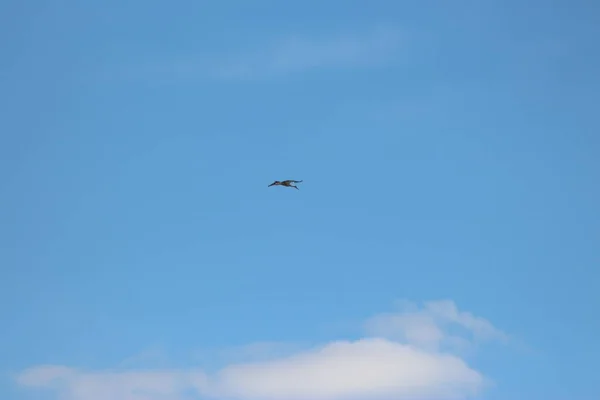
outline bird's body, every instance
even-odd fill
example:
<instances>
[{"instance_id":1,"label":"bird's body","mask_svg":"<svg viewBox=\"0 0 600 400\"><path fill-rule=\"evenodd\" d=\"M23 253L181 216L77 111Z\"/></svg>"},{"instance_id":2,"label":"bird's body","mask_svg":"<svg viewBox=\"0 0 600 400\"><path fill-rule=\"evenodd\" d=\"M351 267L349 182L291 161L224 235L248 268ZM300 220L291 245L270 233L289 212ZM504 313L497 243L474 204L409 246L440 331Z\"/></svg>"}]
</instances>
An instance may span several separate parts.
<instances>
[{"instance_id":1,"label":"bird's body","mask_svg":"<svg viewBox=\"0 0 600 400\"><path fill-rule=\"evenodd\" d=\"M303 180L298 181L292 180L287 180L283 181L275 181L271 184L267 186L269 187L274 186L279 186L292 187L296 189L298 189L298 187L293 184L296 183L301 183L302 181Z\"/></svg>"}]
</instances>

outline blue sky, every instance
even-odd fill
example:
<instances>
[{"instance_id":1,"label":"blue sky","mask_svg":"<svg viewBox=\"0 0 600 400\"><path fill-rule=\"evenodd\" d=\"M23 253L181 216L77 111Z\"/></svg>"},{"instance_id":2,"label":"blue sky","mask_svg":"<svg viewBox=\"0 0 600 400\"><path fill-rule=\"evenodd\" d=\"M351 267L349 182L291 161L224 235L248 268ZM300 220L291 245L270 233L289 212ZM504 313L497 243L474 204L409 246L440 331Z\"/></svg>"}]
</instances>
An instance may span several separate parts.
<instances>
[{"instance_id":1,"label":"blue sky","mask_svg":"<svg viewBox=\"0 0 600 400\"><path fill-rule=\"evenodd\" d=\"M0 200L0 398L20 400L222 400L444 399L448 398L579 400L598 399L598 340L600 205L599 72L600 9L590 1L267 1L133 1L65 2L5 1L0 4ZM303 180L299 191L266 185L285 178Z\"/></svg>"}]
</instances>

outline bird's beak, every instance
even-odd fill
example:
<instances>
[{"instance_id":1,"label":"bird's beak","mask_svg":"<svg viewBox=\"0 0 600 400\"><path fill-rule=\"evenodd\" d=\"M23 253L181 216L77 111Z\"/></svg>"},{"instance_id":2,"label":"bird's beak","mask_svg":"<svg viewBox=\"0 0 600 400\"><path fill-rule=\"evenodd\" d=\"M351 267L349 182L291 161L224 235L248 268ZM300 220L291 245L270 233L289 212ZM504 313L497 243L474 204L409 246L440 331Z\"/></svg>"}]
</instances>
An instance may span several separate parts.
<instances>
[{"instance_id":1,"label":"bird's beak","mask_svg":"<svg viewBox=\"0 0 600 400\"><path fill-rule=\"evenodd\" d=\"M271 184L267 186L270 187L276 184L274 183Z\"/></svg>"}]
</instances>

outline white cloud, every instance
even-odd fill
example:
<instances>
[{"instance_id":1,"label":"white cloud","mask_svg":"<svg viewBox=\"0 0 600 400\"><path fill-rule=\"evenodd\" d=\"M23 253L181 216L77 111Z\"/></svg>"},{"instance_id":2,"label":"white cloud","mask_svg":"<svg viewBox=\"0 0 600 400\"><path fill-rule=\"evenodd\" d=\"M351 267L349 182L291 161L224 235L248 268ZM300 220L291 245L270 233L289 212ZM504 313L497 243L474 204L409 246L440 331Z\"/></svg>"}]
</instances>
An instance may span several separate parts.
<instances>
[{"instance_id":1,"label":"white cloud","mask_svg":"<svg viewBox=\"0 0 600 400\"><path fill-rule=\"evenodd\" d=\"M478 394L488 381L481 373L468 366L466 362L457 355L441 350L439 345L451 337L444 328L449 324L461 326L475 337L486 339L506 337L487 321L459 311L451 301L429 302L421 309L413 307L394 314L379 315L367 322L367 331L373 335L354 341L335 341L308 350L298 351L290 355L277 355L268 360L231 363L211 375L199 369L84 371L61 366L36 366L22 372L16 381L23 386L51 389L61 400L182 400L200 398L251 400L321 400L403 399L424 400L433 398L451 400L465 399ZM272 344L263 344L242 349L254 356L254 352L264 353L265 345L270 351ZM455 335L455 337L468 342L468 338Z\"/></svg>"},{"instance_id":2,"label":"white cloud","mask_svg":"<svg viewBox=\"0 0 600 400\"><path fill-rule=\"evenodd\" d=\"M407 395L411 398L458 398L476 392L483 383L482 376L456 357L450 355L426 353L412 347L384 339L372 338L351 342L345 341L331 343L320 348L284 359L260 363L230 366L219 372L208 391L211 396L242 399L289 400L311 399L318 400L341 399L371 399L389 396L400 399Z\"/></svg>"}]
</instances>

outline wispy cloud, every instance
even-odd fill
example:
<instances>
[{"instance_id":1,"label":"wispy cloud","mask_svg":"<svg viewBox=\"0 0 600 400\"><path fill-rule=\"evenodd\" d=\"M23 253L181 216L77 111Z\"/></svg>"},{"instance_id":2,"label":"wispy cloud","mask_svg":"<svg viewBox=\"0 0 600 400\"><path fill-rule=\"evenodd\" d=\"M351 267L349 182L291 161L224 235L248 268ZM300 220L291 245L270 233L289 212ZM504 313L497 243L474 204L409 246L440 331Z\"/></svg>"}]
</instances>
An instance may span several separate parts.
<instances>
[{"instance_id":1,"label":"wispy cloud","mask_svg":"<svg viewBox=\"0 0 600 400\"><path fill-rule=\"evenodd\" d=\"M378 315L368 320L365 325L367 331L370 335L402 341L423 349L438 351L443 348L455 350L462 349L473 344L477 344L489 340L508 341L508 336L494 327L490 322L482 318L474 316L470 313L458 310L454 302L447 300L426 302L422 308L411 302L403 301L398 303L399 312L393 313L387 313ZM447 333L446 328L457 328L463 330L453 334Z\"/></svg>"},{"instance_id":2,"label":"wispy cloud","mask_svg":"<svg viewBox=\"0 0 600 400\"><path fill-rule=\"evenodd\" d=\"M18 375L17 382L23 386L51 389L60 400L183 400L199 398L255 400L352 400L393 398L398 399L424 400L433 398L451 400L464 399L477 394L489 382L481 373L468 366L465 360L449 351L442 351L436 344L454 336L464 341L502 339L506 336L487 321L458 310L452 301L429 302L422 308L403 310L397 313L377 316L367 322L367 332L372 333L362 339L351 341L335 341L284 356L275 355L267 360L231 363L213 374L197 369L86 371L60 366L35 366ZM272 348L269 343L244 348L243 352L261 353ZM448 325L458 325L471 335L458 336L448 334Z\"/></svg>"},{"instance_id":3,"label":"wispy cloud","mask_svg":"<svg viewBox=\"0 0 600 400\"><path fill-rule=\"evenodd\" d=\"M229 363L252 362L269 360L286 357L296 353L307 347L300 343L278 342L257 342L239 346L230 347L218 351L218 359Z\"/></svg>"},{"instance_id":4,"label":"wispy cloud","mask_svg":"<svg viewBox=\"0 0 600 400\"><path fill-rule=\"evenodd\" d=\"M327 37L306 37L299 35L293 35L283 39L265 49L256 50L248 54L238 56L237 58L221 64L213 70L216 75L225 78L249 78L269 76L278 76L310 70L333 68L371 67L392 59L401 42L401 35L397 30L381 28L367 34L344 34Z\"/></svg>"},{"instance_id":5,"label":"wispy cloud","mask_svg":"<svg viewBox=\"0 0 600 400\"><path fill-rule=\"evenodd\" d=\"M322 70L336 68L362 68L373 67L393 60L403 42L403 38L399 30L385 27L381 27L365 33L346 33L324 36L309 36L297 34L289 35L269 43L258 44L248 51L232 51L233 55L225 57L217 55L201 57L185 56L178 60L157 61L141 66L133 67L128 73L138 76L171 79L189 79L208 78L230 80L280 77L312 70Z\"/></svg>"}]
</instances>

